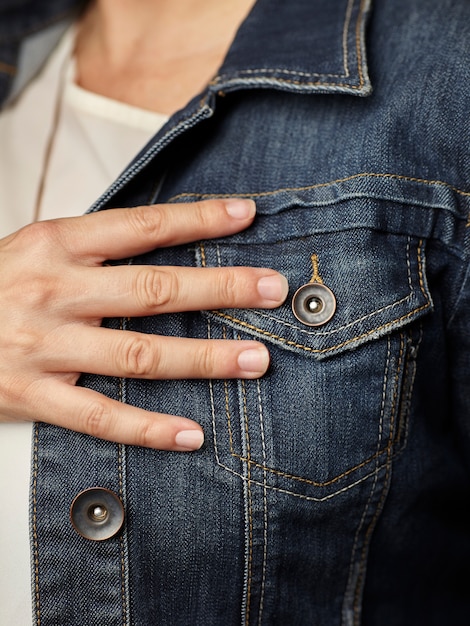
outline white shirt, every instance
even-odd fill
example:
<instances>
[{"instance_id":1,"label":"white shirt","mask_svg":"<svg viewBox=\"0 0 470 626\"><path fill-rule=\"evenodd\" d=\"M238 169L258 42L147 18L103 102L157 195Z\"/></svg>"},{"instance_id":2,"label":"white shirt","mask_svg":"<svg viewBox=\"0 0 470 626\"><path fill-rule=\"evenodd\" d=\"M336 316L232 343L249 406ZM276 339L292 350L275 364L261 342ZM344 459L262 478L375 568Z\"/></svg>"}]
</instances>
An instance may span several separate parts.
<instances>
[{"instance_id":1,"label":"white shirt","mask_svg":"<svg viewBox=\"0 0 470 626\"><path fill-rule=\"evenodd\" d=\"M165 123L168 116L144 110L85 91L74 83L74 69L72 57L74 33L72 28L64 37L41 72L28 86L17 101L0 115L0 238L10 234L33 220L42 178L44 183L38 218L43 219L81 215L101 195L134 156ZM0 517L0 626L29 626L32 622L29 532L29 496L31 457L31 422L0 424L0 501L4 503ZM47 147L51 148L50 157L46 158Z\"/></svg>"}]
</instances>

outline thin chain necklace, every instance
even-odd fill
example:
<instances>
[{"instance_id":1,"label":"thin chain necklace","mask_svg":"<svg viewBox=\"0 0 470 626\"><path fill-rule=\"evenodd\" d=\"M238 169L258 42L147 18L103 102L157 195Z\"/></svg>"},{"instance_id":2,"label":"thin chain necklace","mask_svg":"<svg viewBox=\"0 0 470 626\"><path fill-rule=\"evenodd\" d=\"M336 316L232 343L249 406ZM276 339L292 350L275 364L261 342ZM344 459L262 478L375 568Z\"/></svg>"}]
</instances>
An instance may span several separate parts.
<instances>
[{"instance_id":1,"label":"thin chain necklace","mask_svg":"<svg viewBox=\"0 0 470 626\"><path fill-rule=\"evenodd\" d=\"M63 105L63 100L66 77L74 51L72 46L72 50L66 54L64 59L61 64L58 77L55 96L53 104L53 113L45 147L43 161L33 208L33 221L35 222L40 219L42 205L49 171L56 141ZM75 41L76 33L75 27L70 35L68 32L65 36L71 36Z\"/></svg>"}]
</instances>

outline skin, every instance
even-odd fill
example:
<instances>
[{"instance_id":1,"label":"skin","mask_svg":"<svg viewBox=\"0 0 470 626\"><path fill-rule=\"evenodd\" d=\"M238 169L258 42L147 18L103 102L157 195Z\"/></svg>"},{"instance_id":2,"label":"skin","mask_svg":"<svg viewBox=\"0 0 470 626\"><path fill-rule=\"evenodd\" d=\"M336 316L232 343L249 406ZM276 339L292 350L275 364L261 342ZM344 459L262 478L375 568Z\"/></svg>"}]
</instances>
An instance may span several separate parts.
<instances>
[{"instance_id":1,"label":"skin","mask_svg":"<svg viewBox=\"0 0 470 626\"><path fill-rule=\"evenodd\" d=\"M153 111L170 114L182 107L214 77L224 58L239 26L254 5L256 0L138 0L99 0L90 4L79 26L76 49L77 81L84 88L102 95Z\"/></svg>"},{"instance_id":2,"label":"skin","mask_svg":"<svg viewBox=\"0 0 470 626\"><path fill-rule=\"evenodd\" d=\"M255 216L255 203L235 199L174 206L155 206L113 210L74 218L34 223L0 241L0 298L7 305L0 308L0 421L42 421L120 443L183 451L198 449L204 441L201 427L187 416L172 416L153 413L120 403L88 389L74 386L81 373L150 379L217 378L254 378L262 376L269 366L269 353L261 343L246 341L235 342L164 337L100 328L102 318L156 315L163 313L234 307L275 308L285 300L288 288L286 279L272 270L256 268L205 268L125 266L103 267L106 260L133 257L153 249L232 234L249 227ZM76 44L77 82L86 89L146 109L171 114L199 92L214 75L226 53L238 27L254 4L252 0L98 0L91 3L78 25Z\"/></svg>"},{"instance_id":3,"label":"skin","mask_svg":"<svg viewBox=\"0 0 470 626\"><path fill-rule=\"evenodd\" d=\"M157 379L206 378L255 378L263 375L270 363L266 347L255 341L224 341L161 337L101 328L102 317L145 316L171 312L238 307L275 308L285 300L288 288L286 279L272 270L257 268L202 268L135 266L102 266L106 260L126 258L162 247L233 234L247 228L254 220L255 208L253 201L213 200L186 205L159 205L101 212L80 217L34 223L0 241L0 290L2 301L9 304L0 309L0 421L34 420L47 422L113 441L169 450L192 450L202 446L203 434L199 425L186 417L153 413L120 403L91 390L74 386L81 372L121 377Z\"/></svg>"}]
</instances>

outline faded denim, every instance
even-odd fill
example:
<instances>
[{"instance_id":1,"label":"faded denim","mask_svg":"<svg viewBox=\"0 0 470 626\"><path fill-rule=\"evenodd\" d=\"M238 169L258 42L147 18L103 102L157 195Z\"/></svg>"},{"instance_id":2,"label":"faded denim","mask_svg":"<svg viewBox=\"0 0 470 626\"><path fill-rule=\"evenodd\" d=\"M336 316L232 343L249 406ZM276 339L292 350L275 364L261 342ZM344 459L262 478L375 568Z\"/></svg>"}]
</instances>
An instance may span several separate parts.
<instances>
[{"instance_id":1,"label":"faded denim","mask_svg":"<svg viewBox=\"0 0 470 626\"><path fill-rule=\"evenodd\" d=\"M83 375L81 383L127 403L196 418L204 428L207 442L198 453L182 454L119 446L43 424L36 426L32 486L32 532L34 611L37 626L61 625L348 626L466 625L470 609L470 529L463 509L469 496L470 426L470 278L470 4L465 0L375 0L373 10L362 0L259 0L238 34L219 73L206 90L172 118L91 210L158 202L178 202L233 195L254 198L259 212L251 229L231 237L152 252L131 263L200 266L250 265L272 267L287 275L291 292L285 305L273 311L228 310L106 322L109 326L152 333L205 338L260 339L269 346L272 362L268 374L259 381L135 381ZM119 537L99 543L80 538L69 524L69 504L79 491L101 485L118 493L126 509L125 530ZM335 293L338 309L330 322L317 328L305 326L293 315L290 302L295 291L315 276ZM74 2L33 2L38 22L42 8Z\"/></svg>"}]
</instances>

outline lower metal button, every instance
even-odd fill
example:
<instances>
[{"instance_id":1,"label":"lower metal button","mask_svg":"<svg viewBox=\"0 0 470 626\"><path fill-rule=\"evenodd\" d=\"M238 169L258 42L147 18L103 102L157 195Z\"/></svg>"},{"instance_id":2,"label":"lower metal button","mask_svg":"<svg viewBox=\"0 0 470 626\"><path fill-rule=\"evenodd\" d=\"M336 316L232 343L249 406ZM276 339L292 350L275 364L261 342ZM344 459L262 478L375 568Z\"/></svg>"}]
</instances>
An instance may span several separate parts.
<instances>
[{"instance_id":1,"label":"lower metal button","mask_svg":"<svg viewBox=\"0 0 470 626\"><path fill-rule=\"evenodd\" d=\"M122 503L118 496L113 492L104 488L90 488L79 493L73 501L70 510L70 514L71 522L76 532L80 534L84 538L95 541L101 541L106 540L116 535L122 528L124 521L124 508Z\"/></svg>"},{"instance_id":2,"label":"lower metal button","mask_svg":"<svg viewBox=\"0 0 470 626\"><path fill-rule=\"evenodd\" d=\"M292 301L292 309L295 316L301 323L310 326L319 326L328 322L333 316L336 310L336 299L333 293L329 288L322 284L317 282L311 282L299 288L294 295Z\"/></svg>"}]
</instances>

